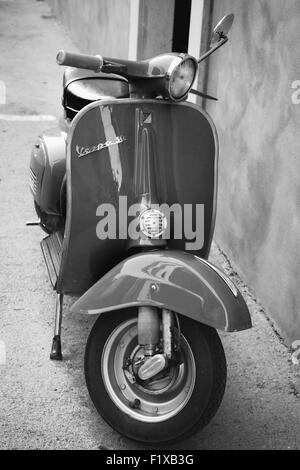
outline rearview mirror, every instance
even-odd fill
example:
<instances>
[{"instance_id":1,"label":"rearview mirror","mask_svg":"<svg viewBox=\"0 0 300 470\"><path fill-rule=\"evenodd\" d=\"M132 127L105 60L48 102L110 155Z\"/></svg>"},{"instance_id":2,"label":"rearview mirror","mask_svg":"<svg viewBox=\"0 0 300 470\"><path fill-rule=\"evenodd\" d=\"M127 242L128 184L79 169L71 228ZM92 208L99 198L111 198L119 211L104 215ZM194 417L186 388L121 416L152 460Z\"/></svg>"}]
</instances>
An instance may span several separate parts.
<instances>
[{"instance_id":1,"label":"rearview mirror","mask_svg":"<svg viewBox=\"0 0 300 470\"><path fill-rule=\"evenodd\" d=\"M227 35L231 28L234 20L234 16L233 14L229 14L229 15L224 16L220 21L215 27L212 34L211 41L211 46L215 45L216 44L221 40L227 38Z\"/></svg>"}]
</instances>

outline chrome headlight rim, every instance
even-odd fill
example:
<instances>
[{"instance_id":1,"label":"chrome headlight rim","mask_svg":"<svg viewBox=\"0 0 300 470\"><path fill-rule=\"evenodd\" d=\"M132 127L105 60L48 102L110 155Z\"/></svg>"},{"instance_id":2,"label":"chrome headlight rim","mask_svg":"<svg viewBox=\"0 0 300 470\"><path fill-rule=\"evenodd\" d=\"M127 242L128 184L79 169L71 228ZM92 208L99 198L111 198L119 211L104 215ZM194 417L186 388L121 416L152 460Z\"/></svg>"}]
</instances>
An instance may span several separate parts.
<instances>
[{"instance_id":1,"label":"chrome headlight rim","mask_svg":"<svg viewBox=\"0 0 300 470\"><path fill-rule=\"evenodd\" d=\"M185 99L189 92L192 87L196 77L198 69L198 63L196 59L192 56L188 54L180 54L175 56L170 65L166 74L165 79L167 97L171 100L175 102L182 101ZM190 85L185 93L179 97L173 96L171 90L171 79L177 68L181 65L188 60L192 61L194 65L194 76L192 80Z\"/></svg>"}]
</instances>

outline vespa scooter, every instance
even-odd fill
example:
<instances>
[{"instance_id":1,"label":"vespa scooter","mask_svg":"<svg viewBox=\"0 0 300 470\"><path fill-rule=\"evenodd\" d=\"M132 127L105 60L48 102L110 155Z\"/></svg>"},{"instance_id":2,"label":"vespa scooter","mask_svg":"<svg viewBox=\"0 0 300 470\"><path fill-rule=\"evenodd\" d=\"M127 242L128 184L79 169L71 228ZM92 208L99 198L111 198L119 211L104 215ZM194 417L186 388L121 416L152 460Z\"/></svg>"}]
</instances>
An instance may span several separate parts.
<instances>
[{"instance_id":1,"label":"vespa scooter","mask_svg":"<svg viewBox=\"0 0 300 470\"><path fill-rule=\"evenodd\" d=\"M71 66L64 73L63 94L64 118L59 127L39 136L32 153L30 167L30 185L39 219L38 223L48 234L41 245L51 282L57 293L57 302L54 338L50 358L56 360L62 359L61 344L62 301L64 294L80 295L71 310L83 314L98 315L87 342L85 357L85 373L88 390L96 409L114 429L132 439L146 443L160 444L185 438L195 433L210 421L219 407L224 393L226 378L226 361L222 345L216 330L237 331L252 327L249 312L241 293L224 273L207 261L213 235L216 212L218 142L214 124L205 111L186 100L196 76L198 64L226 42L234 15L228 15L214 29L211 49L198 60L188 54L168 53L146 60L134 61L58 52L57 64Z\"/></svg>"}]
</instances>

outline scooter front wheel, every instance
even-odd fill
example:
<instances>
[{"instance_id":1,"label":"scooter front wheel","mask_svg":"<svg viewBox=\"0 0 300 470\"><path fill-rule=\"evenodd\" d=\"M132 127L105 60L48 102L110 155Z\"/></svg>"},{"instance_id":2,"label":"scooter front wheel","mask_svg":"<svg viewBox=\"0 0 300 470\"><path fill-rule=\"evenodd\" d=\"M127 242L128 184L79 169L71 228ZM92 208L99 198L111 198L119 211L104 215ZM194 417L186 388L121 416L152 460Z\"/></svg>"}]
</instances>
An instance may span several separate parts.
<instances>
[{"instance_id":1,"label":"scooter front wheel","mask_svg":"<svg viewBox=\"0 0 300 470\"><path fill-rule=\"evenodd\" d=\"M226 380L226 363L223 348L218 335L214 329L180 316L180 345L181 357L180 362L171 365L150 380L140 381L137 375L132 374L132 369L128 364L137 364L142 356L142 351L137 338L137 311L127 310L100 316L93 327L88 340L85 357L85 373L88 390L95 406L104 419L118 432L132 439L149 444L158 444L169 443L186 438L203 428L210 420L218 409L224 393Z\"/></svg>"}]
</instances>

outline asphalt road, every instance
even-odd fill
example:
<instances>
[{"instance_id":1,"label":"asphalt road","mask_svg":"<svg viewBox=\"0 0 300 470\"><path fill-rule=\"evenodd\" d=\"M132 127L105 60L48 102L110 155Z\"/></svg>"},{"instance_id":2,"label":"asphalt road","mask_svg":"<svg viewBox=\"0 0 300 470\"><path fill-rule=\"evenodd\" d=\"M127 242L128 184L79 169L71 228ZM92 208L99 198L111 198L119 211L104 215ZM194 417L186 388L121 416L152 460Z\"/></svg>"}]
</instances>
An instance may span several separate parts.
<instances>
[{"instance_id":1,"label":"asphalt road","mask_svg":"<svg viewBox=\"0 0 300 470\"><path fill-rule=\"evenodd\" d=\"M71 315L67 310L73 299L66 299L63 329L63 346L65 359L61 364L49 361L55 303L55 295L51 289L39 244L43 234L39 228L25 228L25 221L36 218L28 185L28 167L31 148L37 134L47 128L56 125L55 121L40 121L42 115L60 117L60 105L62 71L55 63L56 51L61 48L72 50L76 49L62 27L53 16L45 2L32 0L0 1L0 250L0 353L6 347L6 363L0 354L0 449L142 449L143 447L118 435L98 416L91 402L84 382L83 357L86 338L95 319ZM291 363L291 352L283 344L266 319L263 310L232 270L218 249L214 247L212 260L227 270L240 286L246 298L252 314L254 329L239 333L221 335L228 361L228 384L224 400L218 413L206 429L188 441L176 446L176 449L300 449L300 367Z\"/></svg>"}]
</instances>

